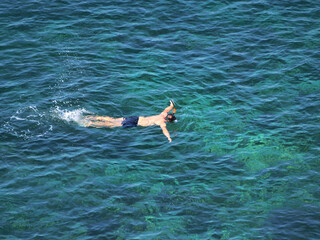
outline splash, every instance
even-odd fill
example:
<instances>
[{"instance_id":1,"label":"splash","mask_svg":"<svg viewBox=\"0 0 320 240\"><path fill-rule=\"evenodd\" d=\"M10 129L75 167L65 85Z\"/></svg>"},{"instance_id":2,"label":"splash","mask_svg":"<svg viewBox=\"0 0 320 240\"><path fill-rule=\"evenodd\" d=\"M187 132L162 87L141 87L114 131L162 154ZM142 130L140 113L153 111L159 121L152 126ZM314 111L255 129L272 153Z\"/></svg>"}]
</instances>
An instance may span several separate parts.
<instances>
[{"instance_id":1,"label":"splash","mask_svg":"<svg viewBox=\"0 0 320 240\"><path fill-rule=\"evenodd\" d=\"M58 107L53 111L58 118L67 122L74 122L82 126L84 125L84 114L89 114L92 112L85 110L87 109L80 108L82 109L69 110L65 109L63 110Z\"/></svg>"}]
</instances>

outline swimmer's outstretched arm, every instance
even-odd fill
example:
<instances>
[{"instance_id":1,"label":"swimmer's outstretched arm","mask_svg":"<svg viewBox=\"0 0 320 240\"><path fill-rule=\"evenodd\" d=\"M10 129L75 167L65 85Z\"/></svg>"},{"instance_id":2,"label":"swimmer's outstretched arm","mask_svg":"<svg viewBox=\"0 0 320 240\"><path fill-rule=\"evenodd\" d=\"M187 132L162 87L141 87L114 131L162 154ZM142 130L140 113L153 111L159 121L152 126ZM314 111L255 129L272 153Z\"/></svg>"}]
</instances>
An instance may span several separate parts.
<instances>
[{"instance_id":1,"label":"swimmer's outstretched arm","mask_svg":"<svg viewBox=\"0 0 320 240\"><path fill-rule=\"evenodd\" d=\"M172 140L168 131L165 124L161 125L160 126L162 130L164 135L168 138L169 142L169 144Z\"/></svg>"},{"instance_id":2,"label":"swimmer's outstretched arm","mask_svg":"<svg viewBox=\"0 0 320 240\"><path fill-rule=\"evenodd\" d=\"M170 100L170 106L164 109L165 110L161 113L167 113L172 110L174 106L172 100Z\"/></svg>"}]
</instances>

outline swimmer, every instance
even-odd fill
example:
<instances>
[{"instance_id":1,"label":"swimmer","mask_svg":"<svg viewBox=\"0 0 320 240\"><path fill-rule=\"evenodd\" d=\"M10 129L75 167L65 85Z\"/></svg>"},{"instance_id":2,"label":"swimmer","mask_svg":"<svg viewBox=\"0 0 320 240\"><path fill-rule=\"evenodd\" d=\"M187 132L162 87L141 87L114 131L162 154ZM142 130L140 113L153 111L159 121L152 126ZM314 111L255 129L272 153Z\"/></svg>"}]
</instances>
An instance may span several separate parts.
<instances>
[{"instance_id":1,"label":"swimmer","mask_svg":"<svg viewBox=\"0 0 320 240\"><path fill-rule=\"evenodd\" d=\"M168 131L166 127L166 122L173 122L176 120L175 113L175 109L173 110L173 114L168 114L174 107L174 102L170 99L170 106L164 109L164 110L161 114L152 116L145 117L141 116L135 116L127 117L115 118L104 116L86 116L85 118L86 122L85 127L95 127L99 128L104 127L110 128L117 127L126 127L124 128L131 127L140 126L144 127L156 125L160 126L164 135L168 138L170 144L172 140Z\"/></svg>"}]
</instances>

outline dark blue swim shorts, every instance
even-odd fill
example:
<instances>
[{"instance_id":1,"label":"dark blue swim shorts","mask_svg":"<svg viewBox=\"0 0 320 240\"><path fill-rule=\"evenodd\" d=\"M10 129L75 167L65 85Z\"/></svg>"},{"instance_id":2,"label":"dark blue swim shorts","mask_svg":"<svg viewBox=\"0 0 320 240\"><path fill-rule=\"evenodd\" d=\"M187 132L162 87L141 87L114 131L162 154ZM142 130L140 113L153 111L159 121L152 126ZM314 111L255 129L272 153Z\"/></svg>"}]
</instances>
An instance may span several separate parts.
<instances>
[{"instance_id":1,"label":"dark blue swim shorts","mask_svg":"<svg viewBox=\"0 0 320 240\"><path fill-rule=\"evenodd\" d=\"M125 128L132 127L136 127L138 123L139 117L137 116L131 116L129 117L125 117L121 124L123 124L121 125Z\"/></svg>"}]
</instances>

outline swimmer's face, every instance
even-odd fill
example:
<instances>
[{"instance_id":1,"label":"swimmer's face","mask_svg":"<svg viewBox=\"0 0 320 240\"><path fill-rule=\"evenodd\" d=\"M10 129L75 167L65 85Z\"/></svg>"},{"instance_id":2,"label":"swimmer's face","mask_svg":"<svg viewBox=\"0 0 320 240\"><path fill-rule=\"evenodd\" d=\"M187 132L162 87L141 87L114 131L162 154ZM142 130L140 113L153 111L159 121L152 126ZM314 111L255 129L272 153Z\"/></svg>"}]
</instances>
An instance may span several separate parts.
<instances>
[{"instance_id":1,"label":"swimmer's face","mask_svg":"<svg viewBox=\"0 0 320 240\"><path fill-rule=\"evenodd\" d=\"M173 122L177 119L176 118L173 114L169 114L168 113L167 118L169 122Z\"/></svg>"}]
</instances>

